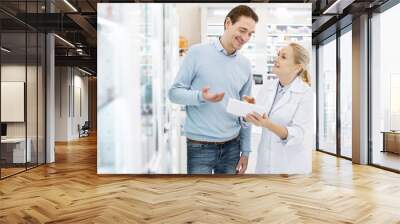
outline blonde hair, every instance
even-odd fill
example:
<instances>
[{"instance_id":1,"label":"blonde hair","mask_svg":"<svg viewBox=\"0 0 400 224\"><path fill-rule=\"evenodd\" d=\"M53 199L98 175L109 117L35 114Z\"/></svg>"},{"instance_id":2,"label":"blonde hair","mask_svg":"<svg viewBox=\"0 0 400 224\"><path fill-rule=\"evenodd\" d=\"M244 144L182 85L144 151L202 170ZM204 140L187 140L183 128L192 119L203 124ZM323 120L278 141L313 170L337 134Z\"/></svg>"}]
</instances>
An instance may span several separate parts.
<instances>
[{"instance_id":1,"label":"blonde hair","mask_svg":"<svg viewBox=\"0 0 400 224\"><path fill-rule=\"evenodd\" d=\"M310 60L309 54L306 48L297 43L291 43L288 45L292 48L294 55L294 60L296 64L300 64L302 68L301 69L298 75L299 75L304 82L311 86L311 79L310 74L307 68L309 64Z\"/></svg>"}]
</instances>

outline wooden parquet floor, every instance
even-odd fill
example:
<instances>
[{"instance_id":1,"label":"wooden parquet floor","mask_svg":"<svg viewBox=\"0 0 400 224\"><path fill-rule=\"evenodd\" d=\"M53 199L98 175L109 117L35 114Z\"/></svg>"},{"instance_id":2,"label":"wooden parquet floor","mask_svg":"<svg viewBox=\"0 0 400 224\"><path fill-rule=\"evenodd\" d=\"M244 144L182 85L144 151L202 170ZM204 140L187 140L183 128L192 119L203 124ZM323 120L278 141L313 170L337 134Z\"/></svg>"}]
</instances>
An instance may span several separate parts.
<instances>
[{"instance_id":1,"label":"wooden parquet floor","mask_svg":"<svg viewBox=\"0 0 400 224\"><path fill-rule=\"evenodd\" d=\"M214 176L210 177L194 176L148 176L144 175L134 176L97 176L96 171L96 137L89 137L79 141L56 145L56 163L39 167L0 181L0 223L158 223L330 223L400 223L400 175L368 166L353 165L351 162L318 152L314 152L313 175L275 176L268 175L260 176Z\"/></svg>"}]
</instances>

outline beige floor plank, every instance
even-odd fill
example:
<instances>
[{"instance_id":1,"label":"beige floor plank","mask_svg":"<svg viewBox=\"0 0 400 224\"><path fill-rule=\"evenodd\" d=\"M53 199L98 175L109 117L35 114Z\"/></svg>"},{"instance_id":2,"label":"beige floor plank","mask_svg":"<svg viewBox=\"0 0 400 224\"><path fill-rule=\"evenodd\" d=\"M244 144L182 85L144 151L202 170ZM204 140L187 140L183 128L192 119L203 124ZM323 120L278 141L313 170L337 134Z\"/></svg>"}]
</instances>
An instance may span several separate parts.
<instances>
[{"instance_id":1,"label":"beige floor plank","mask_svg":"<svg viewBox=\"0 0 400 224\"><path fill-rule=\"evenodd\" d=\"M313 173L309 175L275 175L215 176L211 177L199 176L160 175L154 176L138 175L96 175L96 140L94 136L67 143L57 143L56 148L56 163L42 166L0 181L0 223L166 223L400 223L400 175L372 167L351 164L351 162L318 152L313 152Z\"/></svg>"}]
</instances>

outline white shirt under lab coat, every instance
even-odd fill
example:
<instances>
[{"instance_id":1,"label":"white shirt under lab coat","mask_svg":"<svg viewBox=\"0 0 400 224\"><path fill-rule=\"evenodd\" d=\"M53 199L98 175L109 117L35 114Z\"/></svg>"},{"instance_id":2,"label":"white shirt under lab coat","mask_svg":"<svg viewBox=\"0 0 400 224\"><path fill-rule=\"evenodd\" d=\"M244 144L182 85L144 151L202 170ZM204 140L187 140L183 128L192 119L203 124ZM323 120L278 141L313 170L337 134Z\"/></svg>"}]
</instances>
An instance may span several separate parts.
<instances>
[{"instance_id":1,"label":"white shirt under lab coat","mask_svg":"<svg viewBox=\"0 0 400 224\"><path fill-rule=\"evenodd\" d=\"M288 135L287 139L283 140L273 132L266 128L262 128L262 134L258 149L256 169L256 173L291 174L302 174L311 173L312 169L312 160L313 132L314 128L313 121L315 112L313 104L314 100L314 95L310 86L297 77L290 85L280 100L276 102L270 113L270 119L275 123L285 126L288 131ZM266 107L266 111L269 112L273 103L275 97L278 80L268 81L260 90L256 100L256 104Z\"/></svg>"}]
</instances>

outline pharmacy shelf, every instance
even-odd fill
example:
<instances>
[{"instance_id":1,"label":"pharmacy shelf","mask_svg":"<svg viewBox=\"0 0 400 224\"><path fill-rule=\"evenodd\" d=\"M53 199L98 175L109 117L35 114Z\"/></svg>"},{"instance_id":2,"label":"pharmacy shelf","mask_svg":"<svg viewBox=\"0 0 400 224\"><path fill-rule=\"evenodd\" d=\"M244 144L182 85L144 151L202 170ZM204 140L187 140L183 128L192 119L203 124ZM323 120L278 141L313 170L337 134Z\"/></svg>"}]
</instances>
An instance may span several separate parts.
<instances>
[{"instance_id":1,"label":"pharmacy shelf","mask_svg":"<svg viewBox=\"0 0 400 224\"><path fill-rule=\"evenodd\" d=\"M289 21L288 19L286 24L281 20L282 22L267 24L263 23L262 28L258 26L256 33L252 38L239 52L247 57L248 57L252 64L253 72L257 74L262 74L268 76L274 75L271 74L273 63L271 63L277 55L277 52L283 47L292 42L303 43L311 42L311 33L312 29L311 24L305 24L302 22L296 24L295 21ZM203 43L205 41L216 40L216 37L223 34L223 22L226 16L222 14L218 20L214 14L209 14L209 10L211 12L215 9L211 6L208 7L203 7L201 12L202 16L201 20L202 32L201 34ZM215 23L217 21L221 21L221 23Z\"/></svg>"}]
</instances>

